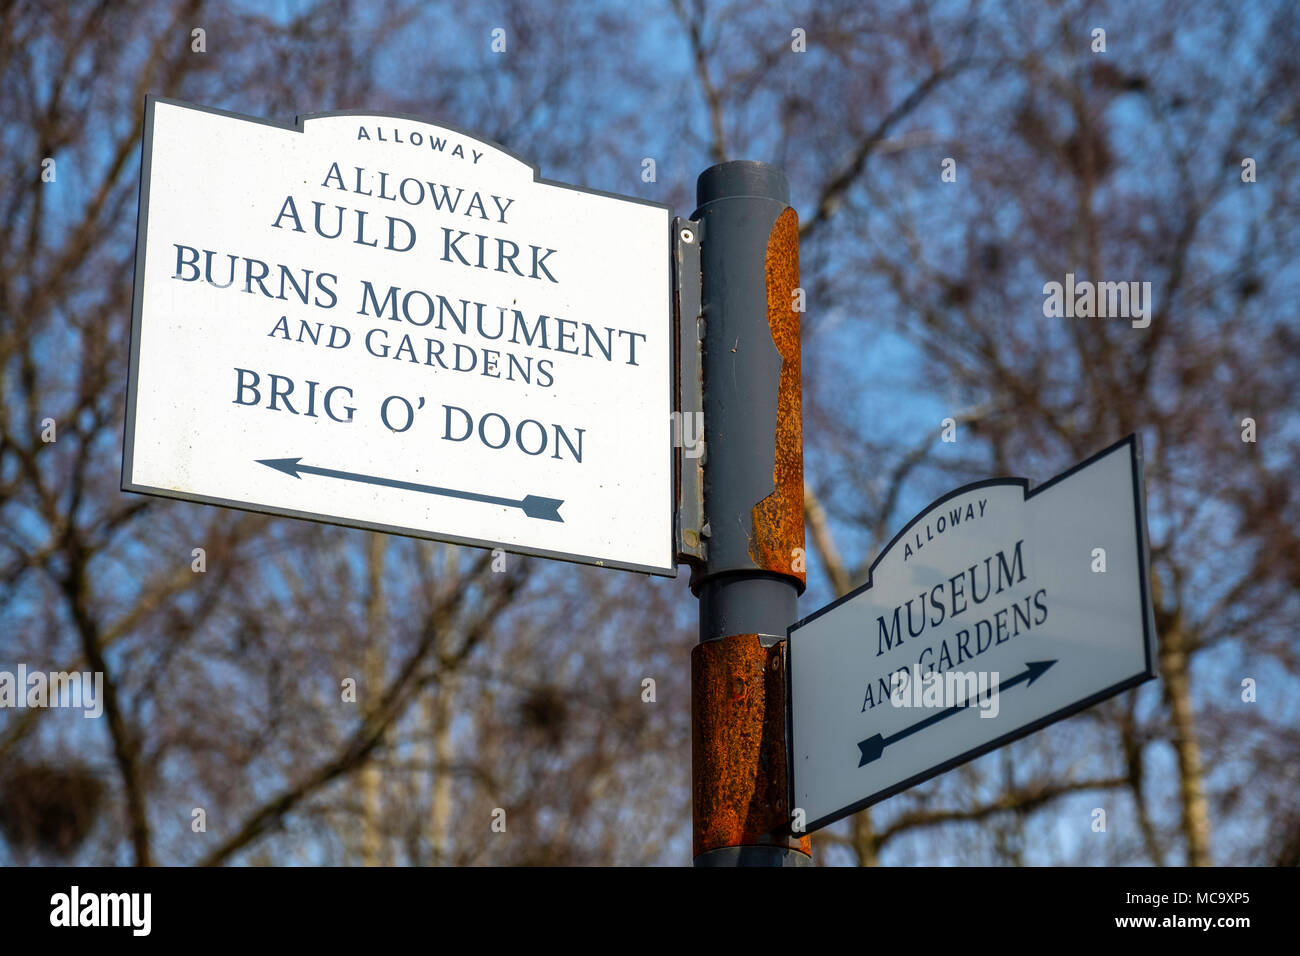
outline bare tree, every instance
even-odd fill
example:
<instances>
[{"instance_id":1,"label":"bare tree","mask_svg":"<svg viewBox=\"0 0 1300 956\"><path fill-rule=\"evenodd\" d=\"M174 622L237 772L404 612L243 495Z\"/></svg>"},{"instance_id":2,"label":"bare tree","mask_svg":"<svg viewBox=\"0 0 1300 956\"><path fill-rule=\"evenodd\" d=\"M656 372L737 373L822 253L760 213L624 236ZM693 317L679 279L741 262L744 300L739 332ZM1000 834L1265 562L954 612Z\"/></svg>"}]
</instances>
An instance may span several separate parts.
<instances>
[{"instance_id":1,"label":"bare tree","mask_svg":"<svg viewBox=\"0 0 1300 956\"><path fill-rule=\"evenodd\" d=\"M683 863L689 855L689 657L696 612L684 580L666 581L415 541L121 493L119 479L143 101L148 92L265 117L350 108L403 112L472 129L529 158L548 177L653 199L689 214L694 176L714 160L755 157L785 167L802 221L807 521L816 556L806 609L861 582L878 550L917 509L957 484L998 473L1044 478L1132 431L1145 445L1161 679L899 796L816 836L822 863L1294 863L1300 854L1299 741L1284 702L1297 684L1300 569L1296 381L1300 376L1294 266L1300 246L1298 47L1300 20L1293 5L1065 3L1036 5L668 0L645 10L611 3L314 2L238 11L200 0L54 5L20 1L0 8L0 170L0 659L0 664L104 674L103 719L44 709L0 713L0 860L97 863ZM1046 316L1043 285L1065 276L1151 282L1150 325ZM1091 830L1092 809L1109 810L1107 834ZM939 439L943 418L957 425L957 443Z\"/></svg>"}]
</instances>

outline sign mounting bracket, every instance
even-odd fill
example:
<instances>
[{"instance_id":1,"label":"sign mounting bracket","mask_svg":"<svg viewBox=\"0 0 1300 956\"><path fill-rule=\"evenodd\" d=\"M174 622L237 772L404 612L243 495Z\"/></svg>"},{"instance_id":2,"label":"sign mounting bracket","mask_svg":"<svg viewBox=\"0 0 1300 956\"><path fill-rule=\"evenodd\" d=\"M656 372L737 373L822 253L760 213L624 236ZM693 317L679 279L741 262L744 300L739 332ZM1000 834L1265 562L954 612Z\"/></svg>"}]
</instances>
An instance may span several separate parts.
<instances>
[{"instance_id":1,"label":"sign mounting bracket","mask_svg":"<svg viewBox=\"0 0 1300 956\"><path fill-rule=\"evenodd\" d=\"M675 408L672 421L672 439L675 452L677 503L674 532L676 562L695 566L704 564L710 530L703 507L703 468L706 451L703 408L702 343L704 332L701 298L701 223L675 216L672 223L674 314L674 333L677 344L677 363Z\"/></svg>"}]
</instances>

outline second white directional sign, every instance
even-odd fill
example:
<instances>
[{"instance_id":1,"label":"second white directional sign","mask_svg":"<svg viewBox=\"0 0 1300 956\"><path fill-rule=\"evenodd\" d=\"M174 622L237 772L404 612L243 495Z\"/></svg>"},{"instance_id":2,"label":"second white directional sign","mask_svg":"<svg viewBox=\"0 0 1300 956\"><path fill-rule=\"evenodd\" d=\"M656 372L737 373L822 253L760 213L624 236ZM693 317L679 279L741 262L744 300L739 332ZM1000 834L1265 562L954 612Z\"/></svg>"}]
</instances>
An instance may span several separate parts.
<instances>
[{"instance_id":1,"label":"second white directional sign","mask_svg":"<svg viewBox=\"0 0 1300 956\"><path fill-rule=\"evenodd\" d=\"M670 438L672 354L668 207L542 181L533 167L500 147L452 128L403 117L350 113L313 115L287 126L150 97L146 117L123 480L126 490L671 575L673 477Z\"/></svg>"},{"instance_id":2,"label":"second white directional sign","mask_svg":"<svg viewBox=\"0 0 1300 956\"><path fill-rule=\"evenodd\" d=\"M1153 677L1154 638L1140 460L1134 435L1031 491L1023 479L993 479L961 488L923 510L880 554L865 586L792 626L789 633L793 806L804 812L809 832Z\"/></svg>"}]
</instances>

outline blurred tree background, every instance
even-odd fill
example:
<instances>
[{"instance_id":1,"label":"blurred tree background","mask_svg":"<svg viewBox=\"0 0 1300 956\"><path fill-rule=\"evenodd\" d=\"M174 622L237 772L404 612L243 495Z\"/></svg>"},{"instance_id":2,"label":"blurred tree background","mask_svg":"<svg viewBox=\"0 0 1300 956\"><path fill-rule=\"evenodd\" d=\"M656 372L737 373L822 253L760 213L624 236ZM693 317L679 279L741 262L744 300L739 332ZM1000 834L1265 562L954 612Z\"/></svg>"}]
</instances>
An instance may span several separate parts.
<instances>
[{"instance_id":1,"label":"blurred tree background","mask_svg":"<svg viewBox=\"0 0 1300 956\"><path fill-rule=\"evenodd\" d=\"M144 93L272 118L341 108L401 112L474 130L534 162L546 177L692 209L695 175L720 159L762 159L786 168L802 225L806 495L811 561L802 614L860 582L877 551L927 501L963 482L1009 473L1043 480L1134 430L1145 446L1161 678L813 835L819 864L1300 864L1300 402L1300 189L1300 70L1300 6L1278 2L730 2L707 0L530 2L16 2L0 5L0 669L103 671L106 709L99 721L61 710L0 710L0 864L683 864L689 862L689 656L696 616L684 573L676 582L512 556L501 574L480 551L120 493L119 486ZM1152 283L1152 321L1044 318L1043 285L1065 277ZM958 422L956 443L939 440L944 418ZM1258 442L1241 441L1245 417L1257 422ZM345 678L358 684L355 704L339 699ZM492 29L505 29L506 52L491 51ZM191 570L193 548L205 549L206 572ZM57 442L42 441L43 420L56 420Z\"/></svg>"}]
</instances>

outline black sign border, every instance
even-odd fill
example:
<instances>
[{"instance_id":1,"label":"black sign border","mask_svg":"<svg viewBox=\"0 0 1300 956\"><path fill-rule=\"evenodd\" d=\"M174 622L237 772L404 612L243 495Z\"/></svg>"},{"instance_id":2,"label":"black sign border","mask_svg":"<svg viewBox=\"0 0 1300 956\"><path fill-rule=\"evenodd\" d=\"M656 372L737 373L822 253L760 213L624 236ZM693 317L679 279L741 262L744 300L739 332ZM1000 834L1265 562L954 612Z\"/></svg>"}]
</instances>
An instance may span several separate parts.
<instances>
[{"instance_id":1,"label":"black sign border","mask_svg":"<svg viewBox=\"0 0 1300 956\"><path fill-rule=\"evenodd\" d=\"M543 178L538 167L506 147L459 127L403 113L361 110L340 110L298 114L290 124L147 93L145 97L132 303L132 320L120 487L123 491L345 527L480 548L501 549L510 553L673 578L677 577L675 530L676 522L676 450L672 445L671 420L664 421L670 465L668 473L668 567L647 566L568 553L376 523L142 485L131 481L133 462L144 271L147 237L147 223L155 109L161 104L259 124L287 131L302 133L308 120L344 116L400 120L444 129L507 154L532 170L535 183L651 206L665 211L668 242L664 251L668 259L665 327L669 336L668 410L676 410L677 349L674 330L672 248L673 208L666 204Z\"/></svg>"},{"instance_id":2,"label":"black sign border","mask_svg":"<svg viewBox=\"0 0 1300 956\"><path fill-rule=\"evenodd\" d=\"M955 756L845 807L807 823L800 833L806 834L825 827L901 792L1092 706L1110 697L1157 677L1154 614L1151 599L1149 549L1141 441L1139 434L1133 433L1041 484L1031 487L1030 480L1020 477L991 478L964 485L936 499L915 515L881 551L869 569L866 582L848 593L789 626L787 630L786 701L788 806L797 810L795 775L796 761L794 752L792 675L794 666L794 645L791 639L795 631L871 588L875 568L913 526L947 500L977 489L996 486L1019 486L1025 501L1126 446L1129 450L1133 489L1138 557L1140 598L1143 608L1145 667L1143 671L959 755Z\"/></svg>"}]
</instances>

